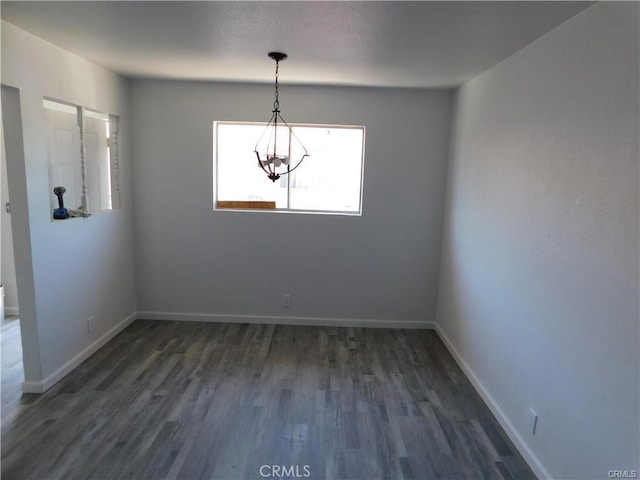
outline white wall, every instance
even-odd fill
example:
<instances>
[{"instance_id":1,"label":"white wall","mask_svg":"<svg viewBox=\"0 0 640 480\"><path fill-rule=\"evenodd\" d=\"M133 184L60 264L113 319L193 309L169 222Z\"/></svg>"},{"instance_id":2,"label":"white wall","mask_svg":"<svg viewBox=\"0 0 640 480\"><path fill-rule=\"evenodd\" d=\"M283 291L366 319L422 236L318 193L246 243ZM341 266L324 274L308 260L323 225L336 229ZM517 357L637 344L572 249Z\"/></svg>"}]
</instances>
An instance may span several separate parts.
<instances>
[{"instance_id":1,"label":"white wall","mask_svg":"<svg viewBox=\"0 0 640 480\"><path fill-rule=\"evenodd\" d=\"M24 145L24 152L7 153L9 187L13 208L13 231L20 300L25 366L25 389L35 391L47 388L131 319L136 309L132 228L131 169L129 150L128 82L116 75L3 22L2 27L2 84L18 88ZM120 115L122 128L121 153L123 210L94 215L90 218L52 222L50 207L50 190L45 152L45 127L42 102L44 96ZM92 333L88 332L87 317L95 315ZM20 119L4 117L5 122L16 122Z\"/></svg>"},{"instance_id":2,"label":"white wall","mask_svg":"<svg viewBox=\"0 0 640 480\"><path fill-rule=\"evenodd\" d=\"M539 473L557 478L607 478L610 469L639 469L639 413L639 236L638 3L598 3L465 85L458 91L444 230L437 323L440 330ZM527 409L531 405L539 415L538 432L532 437L527 428Z\"/></svg>"},{"instance_id":3,"label":"white wall","mask_svg":"<svg viewBox=\"0 0 640 480\"><path fill-rule=\"evenodd\" d=\"M338 319L362 324L396 322L423 327L434 320L451 101L451 92L441 91L309 87L282 85L280 94L281 108L288 122L351 124L367 126L363 213L362 217L212 211L212 129L214 120L267 121L274 101L272 85L239 85L137 80L132 85L132 111L134 132L137 277L139 308L146 317L200 319L233 319L233 314L261 321L293 321L303 323L320 323ZM282 294L293 294L292 309L281 308Z\"/></svg>"}]
</instances>

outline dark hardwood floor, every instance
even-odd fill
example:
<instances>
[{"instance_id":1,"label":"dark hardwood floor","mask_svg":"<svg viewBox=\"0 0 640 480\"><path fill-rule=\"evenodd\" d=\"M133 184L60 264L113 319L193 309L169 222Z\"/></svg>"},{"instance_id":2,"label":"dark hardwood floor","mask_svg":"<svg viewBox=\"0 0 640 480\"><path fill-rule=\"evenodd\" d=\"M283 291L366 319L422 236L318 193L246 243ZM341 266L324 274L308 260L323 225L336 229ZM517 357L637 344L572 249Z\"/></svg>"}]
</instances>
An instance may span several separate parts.
<instances>
[{"instance_id":1,"label":"dark hardwood floor","mask_svg":"<svg viewBox=\"0 0 640 480\"><path fill-rule=\"evenodd\" d=\"M11 419L18 409L18 405L22 402L26 401L28 397L21 398L22 394L22 384L24 380L24 375L22 361L22 353L20 323L19 318L15 316L6 316L0 326L0 358L1 374L0 381L1 403L1 416L2 428L7 424L11 423Z\"/></svg>"},{"instance_id":2,"label":"dark hardwood floor","mask_svg":"<svg viewBox=\"0 0 640 480\"><path fill-rule=\"evenodd\" d=\"M358 479L483 479L535 478L441 342L434 331L170 322L138 320L44 395L23 395L12 403L3 395L1 462L2 479L259 479L263 478Z\"/></svg>"}]
</instances>

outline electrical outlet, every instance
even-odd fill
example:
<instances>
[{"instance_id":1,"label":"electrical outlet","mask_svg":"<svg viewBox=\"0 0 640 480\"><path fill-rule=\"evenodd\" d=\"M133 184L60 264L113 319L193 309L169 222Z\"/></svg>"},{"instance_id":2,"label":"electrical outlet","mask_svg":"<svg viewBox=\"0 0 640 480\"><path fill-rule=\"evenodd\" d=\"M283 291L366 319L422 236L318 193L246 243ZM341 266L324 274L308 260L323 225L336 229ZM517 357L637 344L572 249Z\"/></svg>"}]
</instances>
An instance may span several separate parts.
<instances>
[{"instance_id":1,"label":"electrical outlet","mask_svg":"<svg viewBox=\"0 0 640 480\"><path fill-rule=\"evenodd\" d=\"M290 294L284 294L282 298L282 307L285 308L290 308L292 304L292 295Z\"/></svg>"},{"instance_id":2,"label":"electrical outlet","mask_svg":"<svg viewBox=\"0 0 640 480\"><path fill-rule=\"evenodd\" d=\"M535 411L530 406L528 414L528 424L529 430L532 435L535 435L536 431L538 417Z\"/></svg>"},{"instance_id":3,"label":"electrical outlet","mask_svg":"<svg viewBox=\"0 0 640 480\"><path fill-rule=\"evenodd\" d=\"M87 318L87 334L91 334L93 331L93 324L94 316L92 315Z\"/></svg>"}]
</instances>

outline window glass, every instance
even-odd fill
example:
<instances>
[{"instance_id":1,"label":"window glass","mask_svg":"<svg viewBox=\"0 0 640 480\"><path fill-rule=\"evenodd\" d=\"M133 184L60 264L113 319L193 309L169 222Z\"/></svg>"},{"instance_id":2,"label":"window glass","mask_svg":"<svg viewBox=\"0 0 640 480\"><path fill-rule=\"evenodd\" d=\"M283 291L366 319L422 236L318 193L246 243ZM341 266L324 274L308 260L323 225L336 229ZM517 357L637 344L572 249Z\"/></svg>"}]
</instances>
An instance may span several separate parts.
<instances>
[{"instance_id":1,"label":"window glass","mask_svg":"<svg viewBox=\"0 0 640 480\"><path fill-rule=\"evenodd\" d=\"M309 145L310 156L304 160L303 164L291 174L291 201L290 208L302 210L322 210L351 212L360 210L363 133L363 129L343 128L294 127L293 131L303 145ZM292 157L303 154L296 152ZM291 146L298 146L294 141Z\"/></svg>"},{"instance_id":2,"label":"window glass","mask_svg":"<svg viewBox=\"0 0 640 480\"><path fill-rule=\"evenodd\" d=\"M294 159L302 158L305 147L309 154L298 168L289 175L284 175L274 182L268 179L265 173L259 166L254 150L257 143L266 141L265 124L221 122L214 122L214 203L221 201L274 201L278 211L289 211L360 214L361 208L365 131L364 127L325 125L290 125L293 133L299 142L288 139L290 133L285 127L278 131L278 148L282 149L280 153Z\"/></svg>"},{"instance_id":3,"label":"window glass","mask_svg":"<svg viewBox=\"0 0 640 480\"><path fill-rule=\"evenodd\" d=\"M287 178L281 177L276 183L269 180L259 166L254 150L256 142L264 131L264 126L260 125L228 124L218 124L217 129L216 145L217 163L217 178L221 180L217 182L217 200L252 200L276 201L276 208L287 208Z\"/></svg>"}]
</instances>

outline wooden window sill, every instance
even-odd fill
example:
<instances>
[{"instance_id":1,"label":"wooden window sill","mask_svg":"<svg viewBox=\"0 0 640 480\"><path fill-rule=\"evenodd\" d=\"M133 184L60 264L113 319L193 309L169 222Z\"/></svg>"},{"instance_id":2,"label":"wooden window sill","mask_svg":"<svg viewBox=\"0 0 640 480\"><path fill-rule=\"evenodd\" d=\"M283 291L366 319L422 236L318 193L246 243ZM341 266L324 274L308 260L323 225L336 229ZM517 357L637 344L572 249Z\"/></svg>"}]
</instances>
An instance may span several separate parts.
<instances>
[{"instance_id":1,"label":"wooden window sill","mask_svg":"<svg viewBox=\"0 0 640 480\"><path fill-rule=\"evenodd\" d=\"M216 209L276 209L276 201L216 201Z\"/></svg>"}]
</instances>

